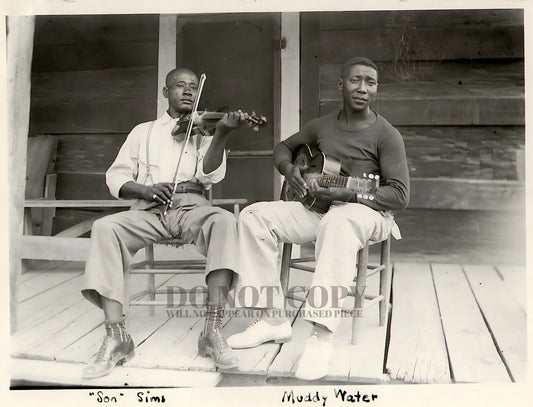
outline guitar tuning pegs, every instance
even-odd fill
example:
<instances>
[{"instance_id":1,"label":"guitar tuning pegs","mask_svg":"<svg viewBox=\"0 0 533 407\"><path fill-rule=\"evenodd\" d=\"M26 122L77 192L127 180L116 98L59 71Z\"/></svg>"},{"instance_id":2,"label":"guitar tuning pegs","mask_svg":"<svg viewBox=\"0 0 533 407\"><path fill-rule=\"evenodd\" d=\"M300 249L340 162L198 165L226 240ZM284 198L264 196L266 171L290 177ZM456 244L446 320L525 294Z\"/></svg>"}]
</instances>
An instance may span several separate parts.
<instances>
[{"instance_id":1,"label":"guitar tuning pegs","mask_svg":"<svg viewBox=\"0 0 533 407\"><path fill-rule=\"evenodd\" d=\"M380 176L379 175L375 175L375 179L378 180L380 179Z\"/></svg>"},{"instance_id":2,"label":"guitar tuning pegs","mask_svg":"<svg viewBox=\"0 0 533 407\"><path fill-rule=\"evenodd\" d=\"M368 199L372 201L373 200L375 199L373 195L370 195Z\"/></svg>"},{"instance_id":3,"label":"guitar tuning pegs","mask_svg":"<svg viewBox=\"0 0 533 407\"><path fill-rule=\"evenodd\" d=\"M360 193L358 193L357 196L357 198L361 198L364 196Z\"/></svg>"},{"instance_id":4,"label":"guitar tuning pegs","mask_svg":"<svg viewBox=\"0 0 533 407\"><path fill-rule=\"evenodd\" d=\"M368 199L368 195L367 194L363 194L363 199Z\"/></svg>"},{"instance_id":5,"label":"guitar tuning pegs","mask_svg":"<svg viewBox=\"0 0 533 407\"><path fill-rule=\"evenodd\" d=\"M374 175L373 174L369 174L368 177L368 178L373 179L374 179Z\"/></svg>"},{"instance_id":6,"label":"guitar tuning pegs","mask_svg":"<svg viewBox=\"0 0 533 407\"><path fill-rule=\"evenodd\" d=\"M363 173L363 178L367 178L367 174L365 173Z\"/></svg>"}]
</instances>

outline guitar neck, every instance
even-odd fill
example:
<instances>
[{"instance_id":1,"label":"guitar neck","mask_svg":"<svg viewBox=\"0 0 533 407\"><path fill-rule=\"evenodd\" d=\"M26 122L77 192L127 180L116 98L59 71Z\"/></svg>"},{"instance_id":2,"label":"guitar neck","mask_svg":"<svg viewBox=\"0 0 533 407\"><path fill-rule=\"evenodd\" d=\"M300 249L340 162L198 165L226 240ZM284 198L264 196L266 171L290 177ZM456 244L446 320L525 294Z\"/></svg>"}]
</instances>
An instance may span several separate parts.
<instances>
[{"instance_id":1,"label":"guitar neck","mask_svg":"<svg viewBox=\"0 0 533 407\"><path fill-rule=\"evenodd\" d=\"M315 179L320 187L327 188L332 187L347 188L353 191L370 194L373 194L379 186L379 177L370 175L370 177L349 177L337 175L317 174L304 174L309 179Z\"/></svg>"},{"instance_id":2,"label":"guitar neck","mask_svg":"<svg viewBox=\"0 0 533 407\"><path fill-rule=\"evenodd\" d=\"M317 181L320 187L338 187L343 188L348 187L349 182L352 177L348 177L337 175L330 175L323 174L316 176Z\"/></svg>"}]
</instances>

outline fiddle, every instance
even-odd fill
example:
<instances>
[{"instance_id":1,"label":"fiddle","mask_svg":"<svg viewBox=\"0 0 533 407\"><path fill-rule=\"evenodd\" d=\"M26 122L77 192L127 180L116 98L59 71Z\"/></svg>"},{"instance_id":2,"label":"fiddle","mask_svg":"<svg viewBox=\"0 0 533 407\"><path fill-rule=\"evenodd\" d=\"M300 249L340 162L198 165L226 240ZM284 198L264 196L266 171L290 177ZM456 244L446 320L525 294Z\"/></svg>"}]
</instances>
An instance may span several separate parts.
<instances>
[{"instance_id":1,"label":"fiddle","mask_svg":"<svg viewBox=\"0 0 533 407\"><path fill-rule=\"evenodd\" d=\"M193 130L206 136L211 136L207 131L214 129L218 121L222 119L227 112L203 111L197 111L194 115L190 113L178 119L177 123L172 132L172 135L177 135L185 133L190 120L193 115ZM254 112L251 114L245 112L244 114L246 123L255 131L257 131L268 123L264 116L259 116Z\"/></svg>"}]
</instances>

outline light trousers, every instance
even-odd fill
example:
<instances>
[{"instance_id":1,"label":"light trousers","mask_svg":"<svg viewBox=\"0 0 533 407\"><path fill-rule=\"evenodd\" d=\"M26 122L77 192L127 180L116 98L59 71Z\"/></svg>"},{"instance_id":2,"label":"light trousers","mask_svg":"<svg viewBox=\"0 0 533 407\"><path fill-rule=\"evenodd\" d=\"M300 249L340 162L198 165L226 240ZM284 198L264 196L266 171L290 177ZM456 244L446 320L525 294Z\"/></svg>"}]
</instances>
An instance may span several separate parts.
<instances>
[{"instance_id":1,"label":"light trousers","mask_svg":"<svg viewBox=\"0 0 533 407\"><path fill-rule=\"evenodd\" d=\"M239 298L239 290L254 291L260 295L242 296L244 300L237 303L241 306L274 309L284 309L284 298L280 282L279 253L280 242L300 244L316 240L315 253L316 265L305 310L305 319L322 324L334 331L340 322L342 303L338 301L340 286L349 289L354 285L353 281L356 274L357 253L367 242L374 243L384 240L390 235L392 229L398 230L392 215L385 214L358 203L346 203L332 206L327 213L323 215L307 209L299 202L276 201L256 203L244 209L239 216L239 250L240 254L239 277L236 287L236 298Z\"/></svg>"},{"instance_id":2,"label":"light trousers","mask_svg":"<svg viewBox=\"0 0 533 407\"><path fill-rule=\"evenodd\" d=\"M97 220L92 227L89 256L86 263L82 293L84 297L101 308L101 296L117 301L124 306L128 300L125 296L124 274L130 266L134 255L138 250L150 244L174 237L178 237L189 243L194 243L199 252L206 257L206 278L210 271L222 269L237 271L238 247L236 218L232 213L221 208L212 206L210 202L201 195L187 193L175 195L174 200L177 204L177 209L170 209L164 217L157 208L145 210L131 210L110 215Z\"/></svg>"}]
</instances>

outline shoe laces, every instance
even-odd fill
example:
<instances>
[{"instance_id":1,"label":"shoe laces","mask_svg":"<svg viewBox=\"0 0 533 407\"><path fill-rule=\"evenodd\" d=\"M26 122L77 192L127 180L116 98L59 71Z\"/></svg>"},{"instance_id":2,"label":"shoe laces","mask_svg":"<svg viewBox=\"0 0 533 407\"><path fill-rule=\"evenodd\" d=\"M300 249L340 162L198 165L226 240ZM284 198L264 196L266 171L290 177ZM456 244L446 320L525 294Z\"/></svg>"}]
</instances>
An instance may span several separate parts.
<instances>
[{"instance_id":1,"label":"shoe laces","mask_svg":"<svg viewBox=\"0 0 533 407\"><path fill-rule=\"evenodd\" d=\"M107 347L108 343L111 338L112 337L105 335L102 343L98 351L94 356L94 361L96 362L101 361L105 361L104 357L105 351Z\"/></svg>"},{"instance_id":2,"label":"shoe laces","mask_svg":"<svg viewBox=\"0 0 533 407\"><path fill-rule=\"evenodd\" d=\"M263 320L260 318L256 318L248 325L248 329L249 328L255 325L261 321Z\"/></svg>"}]
</instances>

